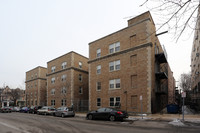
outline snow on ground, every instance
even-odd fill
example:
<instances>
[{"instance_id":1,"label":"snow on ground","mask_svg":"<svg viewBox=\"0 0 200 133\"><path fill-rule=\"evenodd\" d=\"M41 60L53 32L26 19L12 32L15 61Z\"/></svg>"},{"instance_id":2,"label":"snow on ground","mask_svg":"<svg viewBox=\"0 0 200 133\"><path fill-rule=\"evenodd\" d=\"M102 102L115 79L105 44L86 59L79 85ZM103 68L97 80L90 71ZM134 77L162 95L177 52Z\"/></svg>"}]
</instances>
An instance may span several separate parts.
<instances>
[{"instance_id":1,"label":"snow on ground","mask_svg":"<svg viewBox=\"0 0 200 133\"><path fill-rule=\"evenodd\" d=\"M169 122L170 125L177 126L185 126L184 122L183 124L179 119L174 119L173 121Z\"/></svg>"}]
</instances>

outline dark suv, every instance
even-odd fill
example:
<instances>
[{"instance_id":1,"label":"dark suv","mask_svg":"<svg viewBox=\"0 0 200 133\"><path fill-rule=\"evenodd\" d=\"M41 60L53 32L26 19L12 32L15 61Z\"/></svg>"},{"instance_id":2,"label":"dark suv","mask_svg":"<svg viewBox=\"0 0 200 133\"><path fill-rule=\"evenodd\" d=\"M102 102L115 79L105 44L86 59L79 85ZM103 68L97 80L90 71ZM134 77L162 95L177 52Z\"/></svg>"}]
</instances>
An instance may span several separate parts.
<instances>
[{"instance_id":1,"label":"dark suv","mask_svg":"<svg viewBox=\"0 0 200 133\"><path fill-rule=\"evenodd\" d=\"M36 114L38 109L41 109L43 107L41 106L34 106L30 107L30 108L28 112L34 114Z\"/></svg>"}]
</instances>

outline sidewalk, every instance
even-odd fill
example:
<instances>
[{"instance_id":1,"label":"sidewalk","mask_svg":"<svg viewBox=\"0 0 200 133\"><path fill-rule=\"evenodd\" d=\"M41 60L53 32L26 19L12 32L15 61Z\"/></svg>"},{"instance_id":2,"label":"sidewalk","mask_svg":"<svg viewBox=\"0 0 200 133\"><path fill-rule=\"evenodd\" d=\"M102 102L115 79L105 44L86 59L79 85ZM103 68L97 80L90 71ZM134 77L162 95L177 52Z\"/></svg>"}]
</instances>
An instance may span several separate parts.
<instances>
[{"instance_id":1,"label":"sidewalk","mask_svg":"<svg viewBox=\"0 0 200 133\"><path fill-rule=\"evenodd\" d=\"M146 120L155 120L162 121L160 120L165 121L174 121L172 120L176 119L182 120L182 114L148 114L150 115L143 114L143 119ZM186 115L188 114L184 115L184 120L187 121L195 121L200 123L200 114L192 115ZM137 115L133 116L130 115L128 119L129 120L138 120L142 119L142 116ZM79 117L86 118L86 114L88 113L76 113L76 116Z\"/></svg>"}]
</instances>

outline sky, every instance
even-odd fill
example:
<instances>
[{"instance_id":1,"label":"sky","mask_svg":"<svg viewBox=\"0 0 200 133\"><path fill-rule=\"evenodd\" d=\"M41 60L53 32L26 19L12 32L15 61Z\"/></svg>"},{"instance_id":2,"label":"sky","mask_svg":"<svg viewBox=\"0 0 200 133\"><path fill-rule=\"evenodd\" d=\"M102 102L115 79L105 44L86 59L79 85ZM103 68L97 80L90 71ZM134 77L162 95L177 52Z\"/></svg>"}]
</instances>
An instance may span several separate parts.
<instances>
[{"instance_id":1,"label":"sky","mask_svg":"<svg viewBox=\"0 0 200 133\"><path fill-rule=\"evenodd\" d=\"M25 73L30 70L38 66L47 67L47 62L71 51L74 51L83 55L84 56L89 57L88 43L124 28L127 27L127 20L149 10L145 6L141 7L139 6L144 2L137 0L62 0L0 0L0 87L8 86L11 88L15 88L20 87L21 89L25 89ZM161 44L165 46L168 56L168 61L176 79L177 82L181 73L188 72L190 71L190 58L193 36L187 36L182 38L176 43L172 38L173 35L165 34L159 37ZM152 15L155 23L159 21Z\"/></svg>"}]
</instances>

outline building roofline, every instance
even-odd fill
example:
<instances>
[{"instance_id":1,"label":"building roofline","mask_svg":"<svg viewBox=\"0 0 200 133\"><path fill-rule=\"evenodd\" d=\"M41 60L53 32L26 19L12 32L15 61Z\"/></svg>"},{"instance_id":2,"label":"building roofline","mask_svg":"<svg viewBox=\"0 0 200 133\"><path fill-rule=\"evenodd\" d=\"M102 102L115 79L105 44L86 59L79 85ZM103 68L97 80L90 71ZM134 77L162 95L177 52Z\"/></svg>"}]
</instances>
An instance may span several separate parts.
<instances>
[{"instance_id":1,"label":"building roofline","mask_svg":"<svg viewBox=\"0 0 200 133\"><path fill-rule=\"evenodd\" d=\"M112 33L98 39L89 43L88 45L91 45L93 43L108 37L122 31L128 29L128 28L139 24L149 20L153 22L154 26L155 25L152 17L149 11L147 11L133 18L136 18L143 15L148 13L150 17L149 19L149 17L135 23L126 27ZM130 18L128 21L131 20Z\"/></svg>"},{"instance_id":2,"label":"building roofline","mask_svg":"<svg viewBox=\"0 0 200 133\"><path fill-rule=\"evenodd\" d=\"M72 54L73 53L83 57L89 60L90 59L76 52L72 51L71 51L65 54L55 58L47 62L47 64L51 62L60 58L69 54Z\"/></svg>"},{"instance_id":3,"label":"building roofline","mask_svg":"<svg viewBox=\"0 0 200 133\"><path fill-rule=\"evenodd\" d=\"M35 69L39 68L48 69L46 67L38 66L26 72L27 73L34 70Z\"/></svg>"}]
</instances>

